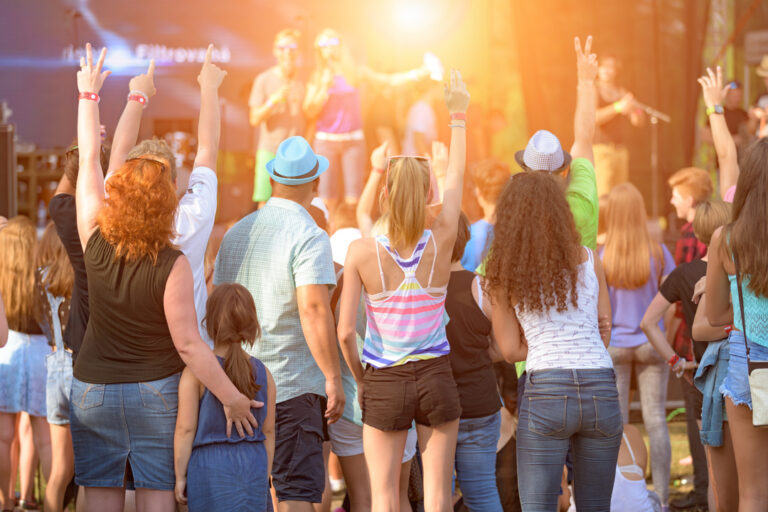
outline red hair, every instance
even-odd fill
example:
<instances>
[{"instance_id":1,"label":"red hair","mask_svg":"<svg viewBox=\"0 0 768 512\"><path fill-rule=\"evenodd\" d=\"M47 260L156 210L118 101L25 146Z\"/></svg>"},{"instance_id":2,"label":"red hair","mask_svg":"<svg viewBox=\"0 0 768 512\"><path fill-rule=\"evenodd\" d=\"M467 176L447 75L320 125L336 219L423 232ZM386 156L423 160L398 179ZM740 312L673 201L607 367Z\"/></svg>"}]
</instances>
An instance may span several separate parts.
<instances>
[{"instance_id":1,"label":"red hair","mask_svg":"<svg viewBox=\"0 0 768 512\"><path fill-rule=\"evenodd\" d=\"M116 248L116 255L132 261L148 255L156 262L158 253L164 248L173 246L170 240L175 234L173 228L174 216L178 202L168 167L163 163L146 158L138 158L127 161L107 182L105 187L107 195L104 208L99 213L98 224L105 239Z\"/></svg>"}]
</instances>

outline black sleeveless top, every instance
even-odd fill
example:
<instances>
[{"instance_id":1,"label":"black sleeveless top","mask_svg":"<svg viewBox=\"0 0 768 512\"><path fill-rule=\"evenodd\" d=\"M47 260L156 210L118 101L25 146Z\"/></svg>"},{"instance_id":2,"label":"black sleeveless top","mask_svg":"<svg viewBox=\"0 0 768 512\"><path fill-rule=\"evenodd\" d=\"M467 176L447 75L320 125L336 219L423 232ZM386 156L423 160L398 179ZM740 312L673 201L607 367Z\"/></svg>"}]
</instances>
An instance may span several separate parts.
<instances>
[{"instance_id":1,"label":"black sleeveless top","mask_svg":"<svg viewBox=\"0 0 768 512\"><path fill-rule=\"evenodd\" d=\"M165 316L163 300L166 282L176 259L183 253L167 247L159 252L156 265L148 256L129 262L122 258L115 259L115 247L105 240L98 227L88 241L84 254L89 287L89 304L90 314L82 346L74 367L74 377L83 382L105 384L150 381L167 377L181 371L184 365L173 344Z\"/></svg>"},{"instance_id":2,"label":"black sleeveless top","mask_svg":"<svg viewBox=\"0 0 768 512\"><path fill-rule=\"evenodd\" d=\"M446 332L450 347L450 360L454 378L459 392L462 411L461 418L477 418L491 415L498 411L501 406L495 375L488 349L490 345L491 323L478 306L472 294L472 284L475 274L465 270L451 272L447 290L445 308L450 320L446 327Z\"/></svg>"}]
</instances>

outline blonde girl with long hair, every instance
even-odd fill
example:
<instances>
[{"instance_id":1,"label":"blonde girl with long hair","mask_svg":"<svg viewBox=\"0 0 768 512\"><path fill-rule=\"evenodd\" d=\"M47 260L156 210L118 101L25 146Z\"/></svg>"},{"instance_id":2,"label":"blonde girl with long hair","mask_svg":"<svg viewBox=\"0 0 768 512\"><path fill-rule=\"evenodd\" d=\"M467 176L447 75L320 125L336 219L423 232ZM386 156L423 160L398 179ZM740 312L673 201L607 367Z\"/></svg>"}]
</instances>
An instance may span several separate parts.
<instances>
[{"instance_id":1,"label":"blonde girl with long hair","mask_svg":"<svg viewBox=\"0 0 768 512\"><path fill-rule=\"evenodd\" d=\"M459 73L453 70L450 85L445 89L446 104L452 118L451 144L442 211L430 228L426 230L426 212L430 186L429 166L423 159L406 157L389 161L382 204L385 216L386 234L353 242L347 254L338 333L344 357L356 380L363 413L363 447L372 487L372 511L395 511L399 509L398 485L402 458L408 430L415 419L424 470L424 504L427 511L451 509L451 478L461 407L449 360L444 318L446 290L450 275L452 249L457 235L466 155L465 114L469 101L469 95ZM366 297L367 329L362 358L364 369L357 351L355 327L361 292Z\"/></svg>"},{"instance_id":2,"label":"blonde girl with long hair","mask_svg":"<svg viewBox=\"0 0 768 512\"><path fill-rule=\"evenodd\" d=\"M35 446L42 465L45 479L49 476L51 461L50 437L46 417L46 374L45 357L50 351L47 340L40 326L40 299L36 290L35 261L36 232L33 224L27 217L13 217L0 232L0 293L4 301L9 329L8 343L0 349L0 494L1 510L12 508L13 489L7 488L10 478L11 444L13 440L18 413L27 412L30 418Z\"/></svg>"},{"instance_id":3,"label":"blonde girl with long hair","mask_svg":"<svg viewBox=\"0 0 768 512\"><path fill-rule=\"evenodd\" d=\"M606 243L599 252L602 259L610 296L612 315L611 341L608 349L614 364L623 422L629 423L629 385L633 367L636 374L640 393L643 420L650 439L651 465L654 488L664 505L668 505L671 448L665 413L669 367L649 342L640 326L643 315L658 291L661 282L675 267L673 257L665 246L654 240L648 230L645 204L639 190L631 183L623 183L613 188L608 196L606 216Z\"/></svg>"},{"instance_id":4,"label":"blonde girl with long hair","mask_svg":"<svg viewBox=\"0 0 768 512\"><path fill-rule=\"evenodd\" d=\"M315 126L313 149L330 160L329 170L320 177L319 196L333 207L342 197L348 203L355 203L362 192L366 158L366 147L363 130L360 95L360 88L364 83L380 87L395 87L428 78L429 73L424 67L405 72L389 74L377 72L365 66L357 65L353 60L343 37L337 31L326 28L319 33L314 42L316 67L309 80L303 106L305 114ZM343 179L343 196L338 187L338 182Z\"/></svg>"}]
</instances>

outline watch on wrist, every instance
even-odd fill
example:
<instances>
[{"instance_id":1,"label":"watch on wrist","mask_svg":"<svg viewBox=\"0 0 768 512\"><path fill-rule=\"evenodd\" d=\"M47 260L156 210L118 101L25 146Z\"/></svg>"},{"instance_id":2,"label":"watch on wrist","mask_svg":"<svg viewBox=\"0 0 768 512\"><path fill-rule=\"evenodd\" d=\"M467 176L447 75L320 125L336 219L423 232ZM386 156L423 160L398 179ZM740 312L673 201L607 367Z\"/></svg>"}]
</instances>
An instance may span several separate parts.
<instances>
[{"instance_id":1,"label":"watch on wrist","mask_svg":"<svg viewBox=\"0 0 768 512\"><path fill-rule=\"evenodd\" d=\"M706 108L706 115L708 116L714 114L720 114L720 115L724 114L724 109L722 105L718 104L714 105Z\"/></svg>"}]
</instances>

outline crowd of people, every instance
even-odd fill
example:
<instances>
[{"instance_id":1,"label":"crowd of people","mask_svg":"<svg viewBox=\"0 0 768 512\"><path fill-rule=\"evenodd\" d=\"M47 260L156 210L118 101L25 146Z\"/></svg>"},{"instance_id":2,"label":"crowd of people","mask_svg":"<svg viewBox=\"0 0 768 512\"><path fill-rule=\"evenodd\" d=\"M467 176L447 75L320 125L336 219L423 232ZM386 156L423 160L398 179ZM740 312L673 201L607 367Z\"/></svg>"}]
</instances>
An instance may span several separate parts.
<instances>
[{"instance_id":1,"label":"crowd of people","mask_svg":"<svg viewBox=\"0 0 768 512\"><path fill-rule=\"evenodd\" d=\"M392 88L419 83L420 99L433 87L426 67L389 75L353 63L339 33L324 29L315 40L317 67L306 87L294 74L299 33L284 29L274 40L277 65L256 78L250 100L251 123L260 127L253 211L233 224L215 247L212 236L217 206L217 159L221 125L218 91L227 73L211 62L212 44L198 77L200 100L197 151L187 187L178 191L176 160L167 144L156 139L137 141L142 114L155 95L154 64L130 81L128 96L109 148L101 142L99 111L106 47L95 60L90 44L78 72L78 136L67 152L64 173L48 208L52 220L38 241L32 221L18 216L0 224L0 511L31 510L31 474L39 459L45 484L44 511L62 511L78 485L78 511L236 510L329 511L329 457L338 462L346 485L345 511L663 511L700 506L723 512L764 510L768 496L768 382L768 230L768 139L757 139L738 153L721 106L729 91L719 68L699 78L719 165L718 196L707 170L686 167L669 177L673 205L683 224L673 255L648 222L642 194L620 172L602 180L605 197L598 196L601 169L595 165L598 126L620 115L636 122L631 95L613 85L591 45L575 38L577 89L573 144L568 152L552 132L540 129L516 155L518 173L498 160L481 161L468 172L481 211L471 221L464 212L470 95L459 71L452 70L442 86L451 142L443 146L428 123L414 123L400 156L387 139L371 153L368 170L359 93L363 81ZM669 372L682 379L695 489L683 499L670 500L671 449L666 413ZM629 416L633 388L637 388L650 451ZM653 490L644 481L649 455ZM15 501L16 471L22 495ZM423 104L412 116L423 121Z\"/></svg>"}]
</instances>

